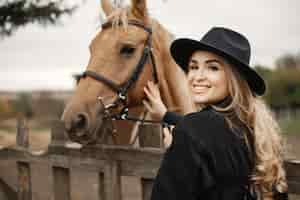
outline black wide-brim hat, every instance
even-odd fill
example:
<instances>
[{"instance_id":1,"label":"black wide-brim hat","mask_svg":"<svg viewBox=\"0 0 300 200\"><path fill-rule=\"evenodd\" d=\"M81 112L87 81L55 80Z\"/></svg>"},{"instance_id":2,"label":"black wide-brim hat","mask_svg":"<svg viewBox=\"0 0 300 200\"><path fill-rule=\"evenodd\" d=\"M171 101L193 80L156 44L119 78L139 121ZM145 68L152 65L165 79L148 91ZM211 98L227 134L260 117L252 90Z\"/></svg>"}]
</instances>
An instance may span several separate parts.
<instances>
[{"instance_id":1,"label":"black wide-brim hat","mask_svg":"<svg viewBox=\"0 0 300 200\"><path fill-rule=\"evenodd\" d=\"M253 69L249 66L251 50L250 45L246 37L234 31L227 28L218 27L214 27L204 35L200 41L186 38L178 39L174 41L171 45L170 51L172 56L176 62L183 70L187 72L188 65L190 58L195 51L199 50L203 50L211 52L216 54L222 57L227 61L233 65L241 75L247 82L252 91L257 95L262 95L265 93L266 87L265 83L261 76Z\"/></svg>"}]
</instances>

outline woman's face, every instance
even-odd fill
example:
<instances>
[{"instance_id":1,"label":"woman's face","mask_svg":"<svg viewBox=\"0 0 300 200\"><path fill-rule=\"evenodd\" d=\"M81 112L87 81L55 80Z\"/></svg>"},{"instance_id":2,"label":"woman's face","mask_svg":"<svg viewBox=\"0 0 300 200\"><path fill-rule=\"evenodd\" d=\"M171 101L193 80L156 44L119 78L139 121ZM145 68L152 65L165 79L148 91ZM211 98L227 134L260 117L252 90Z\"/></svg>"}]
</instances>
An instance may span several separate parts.
<instances>
[{"instance_id":1,"label":"woman's face","mask_svg":"<svg viewBox=\"0 0 300 200\"><path fill-rule=\"evenodd\" d=\"M222 57L210 52L204 51L195 51L192 55L189 62L187 76L189 85L192 95L192 97L196 105L206 104L212 104L222 100L229 95L228 84L227 77L225 72L225 68L229 66Z\"/></svg>"}]
</instances>

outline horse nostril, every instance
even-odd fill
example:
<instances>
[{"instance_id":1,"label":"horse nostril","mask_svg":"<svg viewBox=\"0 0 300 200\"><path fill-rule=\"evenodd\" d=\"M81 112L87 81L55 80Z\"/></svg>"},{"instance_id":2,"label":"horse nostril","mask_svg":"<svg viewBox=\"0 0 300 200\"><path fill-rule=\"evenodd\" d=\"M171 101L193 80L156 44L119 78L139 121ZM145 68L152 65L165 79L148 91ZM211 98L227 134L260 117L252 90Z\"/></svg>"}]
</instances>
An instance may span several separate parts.
<instances>
[{"instance_id":1,"label":"horse nostril","mask_svg":"<svg viewBox=\"0 0 300 200\"><path fill-rule=\"evenodd\" d=\"M78 115L77 113L77 117L76 115L73 121L73 127L78 130L84 130L88 128L89 123L88 119L88 115L85 113L79 113Z\"/></svg>"}]
</instances>

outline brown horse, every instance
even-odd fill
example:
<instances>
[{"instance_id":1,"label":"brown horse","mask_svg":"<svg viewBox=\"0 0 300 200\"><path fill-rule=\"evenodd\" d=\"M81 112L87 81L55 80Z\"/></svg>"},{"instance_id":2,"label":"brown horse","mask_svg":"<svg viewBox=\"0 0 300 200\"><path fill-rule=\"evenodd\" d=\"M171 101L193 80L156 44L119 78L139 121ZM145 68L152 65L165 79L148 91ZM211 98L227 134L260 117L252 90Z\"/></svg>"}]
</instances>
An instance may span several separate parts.
<instances>
[{"instance_id":1,"label":"brown horse","mask_svg":"<svg viewBox=\"0 0 300 200\"><path fill-rule=\"evenodd\" d=\"M173 37L167 30L154 19L150 18L147 11L146 0L132 0L130 9L127 14L127 24L122 23L105 23L90 44L89 48L91 56L86 69L86 73L82 76L71 100L67 105L64 111L62 118L65 124L66 132L84 140L85 137L91 137L95 132L103 131L108 105L114 105L109 113L115 113L120 111L123 107L129 108L129 112L138 115L143 111L142 100L145 96L143 89L149 80L153 81L157 80L163 101L169 110L176 110L184 114L193 111L194 107L188 91L187 83L184 72L173 61L169 52L169 48ZM116 143L121 144L128 144L132 136L131 134L134 127L134 123L120 120L121 121L114 121L117 130ZM102 7L106 15L108 16L115 10L108 0L102 0ZM132 81L132 76L135 76Z\"/></svg>"}]
</instances>

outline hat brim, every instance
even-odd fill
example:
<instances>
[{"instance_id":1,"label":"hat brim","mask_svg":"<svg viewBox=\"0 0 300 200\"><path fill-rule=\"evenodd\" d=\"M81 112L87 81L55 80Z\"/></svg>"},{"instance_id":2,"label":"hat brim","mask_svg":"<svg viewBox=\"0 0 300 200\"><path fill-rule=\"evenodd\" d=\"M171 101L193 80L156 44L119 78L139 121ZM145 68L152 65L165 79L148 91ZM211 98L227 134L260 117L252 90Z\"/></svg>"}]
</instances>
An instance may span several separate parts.
<instances>
[{"instance_id":1,"label":"hat brim","mask_svg":"<svg viewBox=\"0 0 300 200\"><path fill-rule=\"evenodd\" d=\"M203 50L207 51L212 52L222 57L227 61L235 66L240 73L246 80L251 89L254 93L258 95L262 95L265 93L266 87L265 83L261 76L247 64L242 62L230 55L220 49L216 48L212 46L199 41L186 38L181 38L183 39L178 39L173 42L170 48L171 55L175 61L183 70L187 72L187 68L188 66L189 60L193 53L197 50Z\"/></svg>"}]
</instances>

